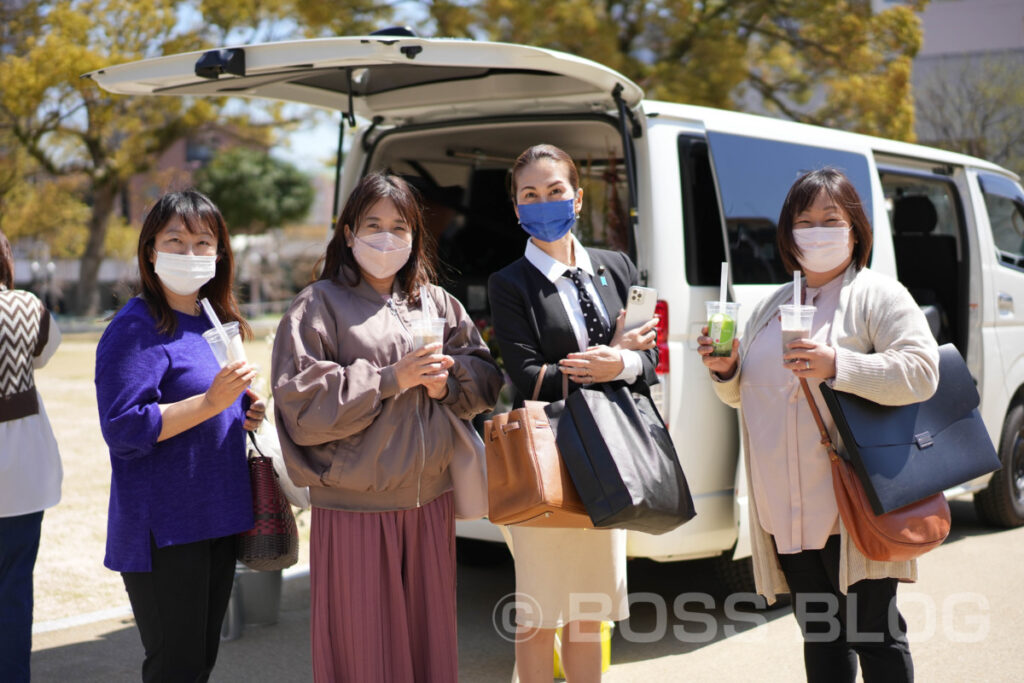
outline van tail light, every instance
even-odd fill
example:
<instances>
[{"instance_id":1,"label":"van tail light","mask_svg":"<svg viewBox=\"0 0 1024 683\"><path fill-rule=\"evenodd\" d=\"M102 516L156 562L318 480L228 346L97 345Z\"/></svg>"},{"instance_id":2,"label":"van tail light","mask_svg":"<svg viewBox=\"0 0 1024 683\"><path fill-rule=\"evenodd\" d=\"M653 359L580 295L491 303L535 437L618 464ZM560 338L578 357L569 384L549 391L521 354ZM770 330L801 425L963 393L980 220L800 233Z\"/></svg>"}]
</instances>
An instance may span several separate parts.
<instances>
[{"instance_id":1,"label":"van tail light","mask_svg":"<svg viewBox=\"0 0 1024 683\"><path fill-rule=\"evenodd\" d=\"M668 302L664 300L657 300L654 314L659 318L656 328L657 334L657 344L659 355L659 361L655 370L660 379L659 383L651 387L651 397L655 405L668 427L669 409L669 375L670 365L668 339L669 322L668 313Z\"/></svg>"},{"instance_id":2,"label":"van tail light","mask_svg":"<svg viewBox=\"0 0 1024 683\"><path fill-rule=\"evenodd\" d=\"M668 314L668 302L664 300L658 300L656 303L655 314L658 318L658 322L656 327L657 335L657 345L659 353L659 361L655 372L660 375L667 374L670 370L670 364L668 342L669 321Z\"/></svg>"}]
</instances>

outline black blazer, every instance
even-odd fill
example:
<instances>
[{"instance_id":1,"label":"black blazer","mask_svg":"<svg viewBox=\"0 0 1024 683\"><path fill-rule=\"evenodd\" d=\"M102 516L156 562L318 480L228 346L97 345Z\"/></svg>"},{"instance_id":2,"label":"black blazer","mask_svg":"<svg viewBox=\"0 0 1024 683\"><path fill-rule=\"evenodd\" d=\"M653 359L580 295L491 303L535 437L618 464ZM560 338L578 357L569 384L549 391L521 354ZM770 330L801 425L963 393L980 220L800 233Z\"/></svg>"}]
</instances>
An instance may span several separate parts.
<instances>
[{"instance_id":1,"label":"black blazer","mask_svg":"<svg viewBox=\"0 0 1024 683\"><path fill-rule=\"evenodd\" d=\"M561 374L556 364L570 353L579 352L577 340L555 285L524 257L490 276L488 287L492 323L506 370L517 392L516 405L531 397L540 369L545 363L549 365L540 391L539 400L551 402L561 399ZM595 272L594 283L613 325L619 310L625 307L629 287L638 282L637 270L628 257L620 252L587 248ZM659 382L654 371L659 359L657 348L641 352L642 370L632 387L648 395L648 386ZM577 390L581 386L569 381L569 392ZM602 274L608 283L601 283Z\"/></svg>"}]
</instances>

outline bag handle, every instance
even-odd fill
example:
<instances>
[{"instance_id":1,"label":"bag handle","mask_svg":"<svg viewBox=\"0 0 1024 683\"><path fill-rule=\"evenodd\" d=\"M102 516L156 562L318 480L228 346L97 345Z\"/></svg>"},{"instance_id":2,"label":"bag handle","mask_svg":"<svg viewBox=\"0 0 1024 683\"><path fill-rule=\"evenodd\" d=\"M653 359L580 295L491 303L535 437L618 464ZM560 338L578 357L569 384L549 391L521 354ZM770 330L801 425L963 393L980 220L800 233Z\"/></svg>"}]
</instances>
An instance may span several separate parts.
<instances>
[{"instance_id":1,"label":"bag handle","mask_svg":"<svg viewBox=\"0 0 1024 683\"><path fill-rule=\"evenodd\" d=\"M537 401L541 390L542 384L548 364L544 364L541 369L538 375L533 392L531 400L533 401ZM568 376L564 373L562 373L562 387L563 399L567 398L568 394Z\"/></svg>"},{"instance_id":2,"label":"bag handle","mask_svg":"<svg viewBox=\"0 0 1024 683\"><path fill-rule=\"evenodd\" d=\"M818 408L810 392L809 387L805 378L801 377L799 380L804 394L807 400L821 437L820 443L826 448L830 460L834 461L840 459L836 448L824 425L824 423Z\"/></svg>"}]
</instances>

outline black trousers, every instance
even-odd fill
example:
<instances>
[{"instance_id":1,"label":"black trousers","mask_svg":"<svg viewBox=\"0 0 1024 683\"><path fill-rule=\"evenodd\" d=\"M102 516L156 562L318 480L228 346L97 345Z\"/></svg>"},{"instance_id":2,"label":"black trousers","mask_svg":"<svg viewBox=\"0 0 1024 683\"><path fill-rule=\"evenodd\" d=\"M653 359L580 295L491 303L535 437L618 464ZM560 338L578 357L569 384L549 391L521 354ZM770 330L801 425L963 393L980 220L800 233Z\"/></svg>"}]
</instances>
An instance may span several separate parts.
<instances>
[{"instance_id":1,"label":"black trousers","mask_svg":"<svg viewBox=\"0 0 1024 683\"><path fill-rule=\"evenodd\" d=\"M807 550L794 554L779 554L780 565L790 588L794 612L804 637L804 658L808 683L854 683L857 673L857 661L859 657L864 683L913 682L913 665L906 636L906 624L896 605L897 579L870 579L860 581L848 587L848 593L844 596L839 589L839 562L840 536L832 535L822 550Z\"/></svg>"},{"instance_id":2,"label":"black trousers","mask_svg":"<svg viewBox=\"0 0 1024 683\"><path fill-rule=\"evenodd\" d=\"M0 679L6 683L29 683L33 612L33 572L39 546L43 511L10 517L0 517Z\"/></svg>"},{"instance_id":3,"label":"black trousers","mask_svg":"<svg viewBox=\"0 0 1024 683\"><path fill-rule=\"evenodd\" d=\"M160 548L151 543L152 572L123 572L122 575L145 651L142 678L144 682L195 683L207 681L215 664L220 642L220 631L232 589L235 567L235 537L221 538Z\"/></svg>"}]
</instances>

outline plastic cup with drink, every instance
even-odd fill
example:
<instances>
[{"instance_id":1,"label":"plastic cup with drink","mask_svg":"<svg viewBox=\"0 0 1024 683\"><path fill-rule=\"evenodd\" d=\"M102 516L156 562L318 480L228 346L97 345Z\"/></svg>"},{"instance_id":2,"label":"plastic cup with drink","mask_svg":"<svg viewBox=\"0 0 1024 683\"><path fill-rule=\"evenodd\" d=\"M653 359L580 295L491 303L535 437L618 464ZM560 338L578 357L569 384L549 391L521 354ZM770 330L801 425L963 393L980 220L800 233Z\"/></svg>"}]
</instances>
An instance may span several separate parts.
<instances>
[{"instance_id":1,"label":"plastic cup with drink","mask_svg":"<svg viewBox=\"0 0 1024 683\"><path fill-rule=\"evenodd\" d=\"M727 357L731 355L736 329L736 321L738 317L739 303L726 301L728 279L729 275L727 262L723 262L721 270L720 291L720 297L718 301L706 301L708 336L712 337L714 349L710 356Z\"/></svg>"},{"instance_id":2,"label":"plastic cup with drink","mask_svg":"<svg viewBox=\"0 0 1024 683\"><path fill-rule=\"evenodd\" d=\"M205 331L202 336L209 344L220 367L224 367L227 363L239 360L247 360L242 340L239 331L237 322L230 322L223 325L224 337L214 328Z\"/></svg>"},{"instance_id":3,"label":"plastic cup with drink","mask_svg":"<svg viewBox=\"0 0 1024 683\"><path fill-rule=\"evenodd\" d=\"M797 340L810 337L816 307L802 304L800 271L793 271L793 303L780 305L780 309L783 355L790 352L789 344Z\"/></svg>"},{"instance_id":4,"label":"plastic cup with drink","mask_svg":"<svg viewBox=\"0 0 1024 683\"><path fill-rule=\"evenodd\" d=\"M204 297L200 302L213 327L203 333L203 337L210 346L220 367L224 367L228 363L240 360L245 361L247 360L242 340L237 322L221 323L208 300Z\"/></svg>"},{"instance_id":5,"label":"plastic cup with drink","mask_svg":"<svg viewBox=\"0 0 1024 683\"><path fill-rule=\"evenodd\" d=\"M409 323L409 328L413 338L413 343L414 349L419 349L427 345L435 343L443 343L445 318L423 318L414 320Z\"/></svg>"},{"instance_id":6,"label":"plastic cup with drink","mask_svg":"<svg viewBox=\"0 0 1024 683\"><path fill-rule=\"evenodd\" d=\"M816 307L811 305L798 305L784 304L779 307L781 317L782 347L783 354L790 353L789 344L800 339L809 338L811 334L811 330Z\"/></svg>"},{"instance_id":7,"label":"plastic cup with drink","mask_svg":"<svg viewBox=\"0 0 1024 683\"><path fill-rule=\"evenodd\" d=\"M736 302L707 301L706 305L708 320L708 335L713 339L714 351L709 355L717 357L726 357L731 356L735 334L736 321L740 304Z\"/></svg>"}]
</instances>

